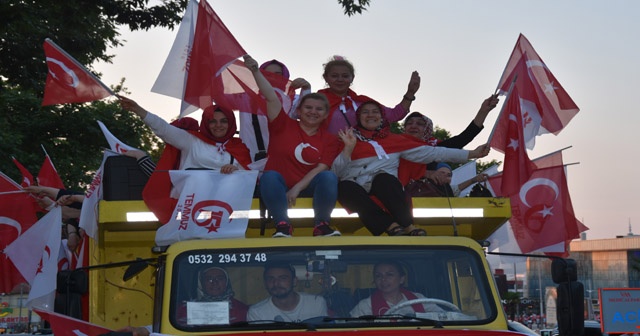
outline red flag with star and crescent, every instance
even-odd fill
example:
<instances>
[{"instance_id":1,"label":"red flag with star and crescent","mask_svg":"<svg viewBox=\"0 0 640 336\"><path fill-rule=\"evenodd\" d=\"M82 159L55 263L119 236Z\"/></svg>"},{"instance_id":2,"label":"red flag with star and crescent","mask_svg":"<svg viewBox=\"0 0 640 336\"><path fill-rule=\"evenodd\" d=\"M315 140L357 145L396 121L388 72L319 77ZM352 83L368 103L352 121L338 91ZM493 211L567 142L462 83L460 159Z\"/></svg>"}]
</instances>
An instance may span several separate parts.
<instances>
[{"instance_id":1,"label":"red flag with star and crescent","mask_svg":"<svg viewBox=\"0 0 640 336\"><path fill-rule=\"evenodd\" d=\"M557 135L571 120L579 111L578 107L555 77L524 35L520 34L513 51L508 61L503 74L498 84L498 88L501 94L506 94L514 76L518 76L516 86L520 92L523 109L527 111L531 120L525 129L527 148L533 149L535 144L535 136L550 133Z\"/></svg>"},{"instance_id":2,"label":"red flag with star and crescent","mask_svg":"<svg viewBox=\"0 0 640 336\"><path fill-rule=\"evenodd\" d=\"M0 251L4 251L4 249L32 226L37 221L36 210L34 206L33 198L29 194L22 191L20 186L7 176L0 172ZM0 255L0 292L5 293L10 293L17 284L26 282L24 278L16 268L10 259Z\"/></svg>"},{"instance_id":3,"label":"red flag with star and crescent","mask_svg":"<svg viewBox=\"0 0 640 336\"><path fill-rule=\"evenodd\" d=\"M47 38L43 45L45 53L48 70L43 99L42 106L69 103L80 103L98 100L115 94L112 91L77 61L51 40Z\"/></svg>"},{"instance_id":4,"label":"red flag with star and crescent","mask_svg":"<svg viewBox=\"0 0 640 336\"><path fill-rule=\"evenodd\" d=\"M528 253L544 249L556 245L563 245L564 249L568 248L567 242L579 237L579 233L589 229L576 219L568 189L561 153L559 152L533 161L535 167L530 177L522 184L517 193L510 196L512 213L509 223L519 250L515 251L504 251L500 248L500 252ZM488 178L493 191L500 190L506 174L502 173Z\"/></svg>"},{"instance_id":5,"label":"red flag with star and crescent","mask_svg":"<svg viewBox=\"0 0 640 336\"><path fill-rule=\"evenodd\" d=\"M524 128L527 118L523 116L520 101L520 96L518 88L514 86L506 101L495 128L490 141L490 146L505 154L502 183L500 190L494 190L497 196L509 196L517 192L522 184L527 181L533 170L534 166L528 156L525 144Z\"/></svg>"}]
</instances>

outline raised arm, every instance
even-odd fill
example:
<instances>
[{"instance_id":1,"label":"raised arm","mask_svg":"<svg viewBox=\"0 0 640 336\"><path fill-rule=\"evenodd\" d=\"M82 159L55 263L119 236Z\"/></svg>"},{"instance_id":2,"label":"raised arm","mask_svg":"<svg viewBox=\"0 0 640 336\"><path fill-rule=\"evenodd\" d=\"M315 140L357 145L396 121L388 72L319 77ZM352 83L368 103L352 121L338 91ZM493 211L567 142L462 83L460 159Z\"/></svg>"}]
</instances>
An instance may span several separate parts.
<instances>
[{"instance_id":1,"label":"raised arm","mask_svg":"<svg viewBox=\"0 0 640 336\"><path fill-rule=\"evenodd\" d=\"M481 128L486 118L490 111L494 109L497 105L499 101L497 93L489 97L483 101L479 110L472 122L477 126Z\"/></svg>"},{"instance_id":2,"label":"raised arm","mask_svg":"<svg viewBox=\"0 0 640 336\"><path fill-rule=\"evenodd\" d=\"M248 55L244 57L245 66L252 72L261 94L264 96L267 104L267 115L270 121L274 120L278 115L282 108L282 104L272 86L260 71L257 61L252 58L252 57Z\"/></svg>"},{"instance_id":3,"label":"raised arm","mask_svg":"<svg viewBox=\"0 0 640 336\"><path fill-rule=\"evenodd\" d=\"M144 119L147 115L147 111L139 105L138 104L138 103L131 99L127 98L123 96L117 95L118 98L121 106L124 110L130 111L134 113L140 117L142 119Z\"/></svg>"},{"instance_id":4,"label":"raised arm","mask_svg":"<svg viewBox=\"0 0 640 336\"><path fill-rule=\"evenodd\" d=\"M406 93L403 96L401 103L402 107L408 112L410 109L411 104L415 99L415 95L418 90L420 86L420 77L417 71L413 71L411 76Z\"/></svg>"}]
</instances>

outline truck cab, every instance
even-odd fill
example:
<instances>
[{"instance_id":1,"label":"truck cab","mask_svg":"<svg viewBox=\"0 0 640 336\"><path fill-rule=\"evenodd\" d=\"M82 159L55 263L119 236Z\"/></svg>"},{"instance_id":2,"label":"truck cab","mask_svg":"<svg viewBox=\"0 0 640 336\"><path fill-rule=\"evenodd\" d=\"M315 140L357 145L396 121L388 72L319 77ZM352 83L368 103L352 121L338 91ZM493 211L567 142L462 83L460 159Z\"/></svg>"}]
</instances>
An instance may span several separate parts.
<instances>
[{"instance_id":1,"label":"truck cab","mask_svg":"<svg viewBox=\"0 0 640 336\"><path fill-rule=\"evenodd\" d=\"M147 210L142 201L101 201L99 208L99 237L91 248L91 264L110 264L138 258L151 259L156 271L145 271L126 281L122 277L123 272L109 268L95 270L90 278L90 322L116 329L128 325L152 325L153 331L165 334L219 334L224 335L270 331L298 332L312 330L334 333L356 332L368 334L389 333L423 334L427 333L504 334L509 328L483 247L484 240L510 217L509 199L496 198L464 198L456 199L424 198L414 200L415 224L429 232L429 237L405 237L371 236L353 215L336 216L332 223L344 233L342 237L311 237L312 223L307 217L296 220L295 236L291 238L271 238L269 232L265 232L265 219L251 214L245 237L228 239L182 241L165 247L154 246L155 231L160 224L152 219L140 219ZM234 312L234 302L252 306L271 297L265 281L265 269L274 264L286 265L293 275L292 291L321 302L322 310L311 315L286 312L265 319L250 314L239 319ZM375 266L385 263L399 265L402 275L400 283L406 301L394 306L382 303L376 293L386 286L376 282ZM234 294L212 299L203 295L202 271L214 268L223 269ZM310 201L300 200L294 210L310 209ZM255 200L251 211L259 215L259 201Z\"/></svg>"}]
</instances>

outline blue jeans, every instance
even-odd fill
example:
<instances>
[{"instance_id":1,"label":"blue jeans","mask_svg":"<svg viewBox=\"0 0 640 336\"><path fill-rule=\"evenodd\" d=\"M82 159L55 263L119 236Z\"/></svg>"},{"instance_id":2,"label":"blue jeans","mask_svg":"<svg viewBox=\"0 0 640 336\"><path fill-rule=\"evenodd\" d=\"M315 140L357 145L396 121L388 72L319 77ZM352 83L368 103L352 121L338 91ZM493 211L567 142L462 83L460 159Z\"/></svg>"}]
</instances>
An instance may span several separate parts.
<instances>
[{"instance_id":1,"label":"blue jeans","mask_svg":"<svg viewBox=\"0 0 640 336\"><path fill-rule=\"evenodd\" d=\"M314 221L316 225L322 222L330 222L331 214L336 204L338 191L337 185L338 183L337 177L332 171L322 171L313 178L306 189L300 192L299 197L313 197ZM260 190L262 199L269 213L273 218L276 224L283 222L291 223L287 213L288 205L286 194L288 190L283 177L278 171L265 171L260 179Z\"/></svg>"}]
</instances>

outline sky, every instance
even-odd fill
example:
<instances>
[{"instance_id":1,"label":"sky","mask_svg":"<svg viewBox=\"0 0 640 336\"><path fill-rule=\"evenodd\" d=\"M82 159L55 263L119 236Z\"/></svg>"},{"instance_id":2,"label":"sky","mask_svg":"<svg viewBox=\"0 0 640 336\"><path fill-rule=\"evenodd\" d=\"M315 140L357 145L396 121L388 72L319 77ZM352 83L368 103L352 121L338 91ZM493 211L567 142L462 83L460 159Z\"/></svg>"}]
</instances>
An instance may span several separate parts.
<instances>
[{"instance_id":1,"label":"sky","mask_svg":"<svg viewBox=\"0 0 640 336\"><path fill-rule=\"evenodd\" d=\"M461 0L372 0L367 12L350 17L344 15L337 0L208 0L212 7L246 51L260 63L275 58L286 64L293 78L302 77L310 82L314 91L326 87L322 75L323 65L334 55L342 55L354 64L356 73L352 89L390 106L397 104L405 93L412 70L419 71L422 83L411 109L428 115L435 124L455 134L463 130L475 115L482 101L494 92L520 32L525 35L548 67L581 110L559 135L544 135L537 138L535 148L528 153L532 159L569 146L563 153L568 175L568 183L576 217L589 227L588 239L612 238L629 233L629 223L634 234L640 234L640 206L637 195L640 184L637 172L640 138L640 110L634 103L640 89L640 19L640 2L632 0L569 0L565 1ZM111 64L99 63L93 65L106 85L115 85L123 78L132 98L148 110L170 121L178 116L180 101L150 91L169 52L177 31L159 28L133 33L121 26L120 31L125 45L109 51L116 56ZM466 148L471 149L487 141L503 101L487 118L484 131ZM486 159L504 160L501 153L493 151Z\"/></svg>"}]
</instances>

